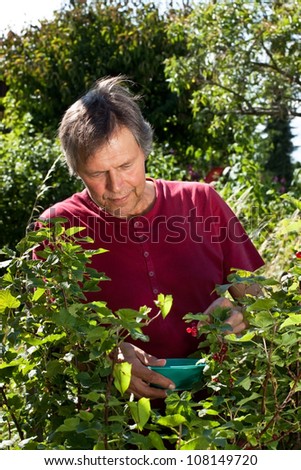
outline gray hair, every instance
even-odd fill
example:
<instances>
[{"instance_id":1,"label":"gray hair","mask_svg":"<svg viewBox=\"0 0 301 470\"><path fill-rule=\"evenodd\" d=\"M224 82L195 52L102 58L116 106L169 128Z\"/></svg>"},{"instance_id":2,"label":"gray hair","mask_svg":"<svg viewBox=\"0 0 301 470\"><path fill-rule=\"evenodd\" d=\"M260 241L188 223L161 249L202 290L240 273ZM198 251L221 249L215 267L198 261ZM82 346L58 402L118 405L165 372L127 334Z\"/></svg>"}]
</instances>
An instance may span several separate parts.
<instances>
[{"instance_id":1,"label":"gray hair","mask_svg":"<svg viewBox=\"0 0 301 470\"><path fill-rule=\"evenodd\" d=\"M97 150L107 143L114 132L119 127L126 127L131 131L137 143L143 151L146 158L152 150L153 136L153 131L150 124L145 120L137 103L139 96L133 95L125 85L125 82L129 82L126 77L121 76L99 79L89 91L67 109L60 124L58 133L64 155L71 174L76 174L80 164L84 164Z\"/></svg>"}]
</instances>

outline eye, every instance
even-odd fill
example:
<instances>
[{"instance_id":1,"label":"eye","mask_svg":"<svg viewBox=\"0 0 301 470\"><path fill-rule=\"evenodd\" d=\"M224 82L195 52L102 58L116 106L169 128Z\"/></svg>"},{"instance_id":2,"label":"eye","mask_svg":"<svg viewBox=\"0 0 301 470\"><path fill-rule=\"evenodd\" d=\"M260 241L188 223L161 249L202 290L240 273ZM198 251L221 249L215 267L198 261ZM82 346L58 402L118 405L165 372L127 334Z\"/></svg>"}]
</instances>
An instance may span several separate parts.
<instances>
[{"instance_id":1,"label":"eye","mask_svg":"<svg viewBox=\"0 0 301 470\"><path fill-rule=\"evenodd\" d=\"M96 172L92 174L89 176L92 178L97 178L105 176L106 172Z\"/></svg>"},{"instance_id":2,"label":"eye","mask_svg":"<svg viewBox=\"0 0 301 470\"><path fill-rule=\"evenodd\" d=\"M126 163L121 166L122 169L127 169L131 167L132 165L132 163L128 162L130 163Z\"/></svg>"}]
</instances>

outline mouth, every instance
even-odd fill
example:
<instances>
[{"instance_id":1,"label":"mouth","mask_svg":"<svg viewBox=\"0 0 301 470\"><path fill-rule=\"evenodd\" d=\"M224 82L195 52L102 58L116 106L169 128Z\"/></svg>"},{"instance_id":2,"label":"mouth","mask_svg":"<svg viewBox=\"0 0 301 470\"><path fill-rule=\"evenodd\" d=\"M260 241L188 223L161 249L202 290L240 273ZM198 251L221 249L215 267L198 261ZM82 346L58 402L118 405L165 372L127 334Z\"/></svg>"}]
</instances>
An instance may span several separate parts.
<instances>
[{"instance_id":1,"label":"mouth","mask_svg":"<svg viewBox=\"0 0 301 470\"><path fill-rule=\"evenodd\" d=\"M111 204L118 205L122 204L127 201L128 197L129 197L130 193L129 193L124 196L118 197L111 197L107 198L107 201L111 203Z\"/></svg>"}]
</instances>

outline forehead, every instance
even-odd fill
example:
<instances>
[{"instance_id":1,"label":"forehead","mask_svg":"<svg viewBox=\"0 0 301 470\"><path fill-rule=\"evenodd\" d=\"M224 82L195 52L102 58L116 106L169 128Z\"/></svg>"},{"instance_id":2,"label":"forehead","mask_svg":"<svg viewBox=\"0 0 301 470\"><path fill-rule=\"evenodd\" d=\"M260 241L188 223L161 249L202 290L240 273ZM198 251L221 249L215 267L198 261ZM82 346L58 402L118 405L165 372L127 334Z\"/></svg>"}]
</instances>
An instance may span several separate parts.
<instances>
[{"instance_id":1,"label":"forehead","mask_svg":"<svg viewBox=\"0 0 301 470\"><path fill-rule=\"evenodd\" d=\"M80 169L90 170L96 167L99 170L105 170L112 167L116 167L121 165L128 161L131 161L142 156L144 158L143 152L130 130L124 127L125 128L120 128L115 132L112 135L106 142L94 151L93 155L90 156L85 163L81 165Z\"/></svg>"}]
</instances>

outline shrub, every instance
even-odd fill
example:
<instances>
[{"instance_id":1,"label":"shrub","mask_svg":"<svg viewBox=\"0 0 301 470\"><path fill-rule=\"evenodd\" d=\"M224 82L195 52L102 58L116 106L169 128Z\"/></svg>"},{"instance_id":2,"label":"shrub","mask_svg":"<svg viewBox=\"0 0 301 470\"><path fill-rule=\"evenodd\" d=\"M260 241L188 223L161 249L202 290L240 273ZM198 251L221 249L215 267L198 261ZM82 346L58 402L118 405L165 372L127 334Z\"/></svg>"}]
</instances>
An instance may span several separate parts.
<instances>
[{"instance_id":1,"label":"shrub","mask_svg":"<svg viewBox=\"0 0 301 470\"><path fill-rule=\"evenodd\" d=\"M85 302L85 292L99 289L106 274L97 272L89 267L89 261L96 252L88 249L89 239L83 240L88 246L79 245L76 237L78 228L65 229L59 219L53 227L42 227L38 232L31 232L18 244L19 256L7 249L3 251L11 258L1 264L8 269L0 281L0 310L2 318L3 361L0 367L1 390L3 409L1 427L3 437L2 448L23 449L248 449L290 449L301 448L300 368L301 280L300 252L289 272L280 280L243 272L235 272L229 276L229 284L217 287L219 294L224 296L231 283L249 284L256 282L262 287L262 294L258 299L247 295L241 302L251 327L241 338L230 333L223 323L227 311L218 308L214 313L213 322L199 328L200 346L197 356L206 362L204 381L191 391L171 392L167 398L163 409L151 408L151 402L145 398L138 400L125 394L130 380L131 366L127 363L116 363L112 353L125 336L147 340L141 328L149 321L149 307L141 307L139 311L124 309L112 313L103 302ZM170 299L160 294L156 303L164 316L169 312ZM51 243L40 254L40 260L30 259L34 247L46 241ZM185 317L186 322L205 319L202 314L192 315L188 313Z\"/></svg>"}]
</instances>

